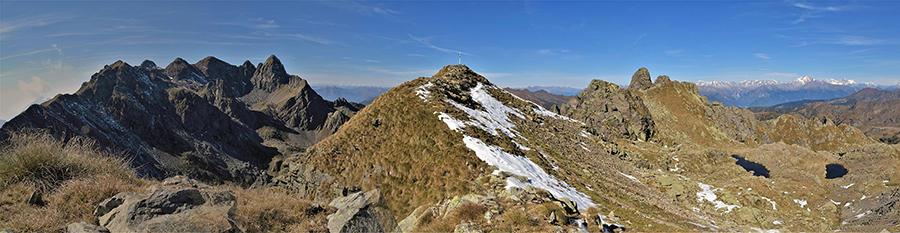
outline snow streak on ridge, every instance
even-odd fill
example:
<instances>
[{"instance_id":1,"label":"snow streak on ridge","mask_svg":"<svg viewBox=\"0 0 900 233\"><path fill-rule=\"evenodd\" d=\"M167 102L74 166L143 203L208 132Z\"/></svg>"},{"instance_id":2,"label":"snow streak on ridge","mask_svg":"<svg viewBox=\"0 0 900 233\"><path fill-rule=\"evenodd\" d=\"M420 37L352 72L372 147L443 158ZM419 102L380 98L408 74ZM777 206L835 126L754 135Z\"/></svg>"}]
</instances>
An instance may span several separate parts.
<instances>
[{"instance_id":1,"label":"snow streak on ridge","mask_svg":"<svg viewBox=\"0 0 900 233\"><path fill-rule=\"evenodd\" d=\"M530 186L546 190L556 198L565 197L576 203L579 209L585 209L597 205L585 194L578 191L573 187L549 174L528 158L508 153L498 146L494 145L488 145L479 139L465 134L463 141L468 148L474 151L479 158L489 164L496 167L501 171L508 172L529 178L527 181L521 181L512 177L507 178L508 188L512 186L523 188ZM462 120L454 118L448 114L442 112L438 113L438 118L447 124L450 129L459 132L464 132L460 129L470 126L478 127L496 136L502 133L512 138L524 138L513 128L517 127L509 119L510 114L521 118L525 118L520 111L504 105L499 101L493 98L482 83L478 83L470 92L472 99L484 107L485 111L472 109L448 99L446 101L467 114L470 120ZM542 109L535 109L536 113L550 116L557 115ZM429 92L417 91L417 95L424 99ZM418 90L424 90L434 84L430 83L420 86ZM520 145L520 149L527 150L531 149Z\"/></svg>"}]
</instances>

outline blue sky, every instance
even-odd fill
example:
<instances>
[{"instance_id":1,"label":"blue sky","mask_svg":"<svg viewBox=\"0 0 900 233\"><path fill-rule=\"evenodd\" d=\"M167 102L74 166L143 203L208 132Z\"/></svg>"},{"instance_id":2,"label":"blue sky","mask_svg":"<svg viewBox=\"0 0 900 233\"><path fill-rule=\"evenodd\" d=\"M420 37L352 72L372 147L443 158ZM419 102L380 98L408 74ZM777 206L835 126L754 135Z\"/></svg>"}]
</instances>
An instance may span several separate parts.
<instances>
[{"instance_id":1,"label":"blue sky","mask_svg":"<svg viewBox=\"0 0 900 233\"><path fill-rule=\"evenodd\" d=\"M534 85L584 87L594 78L627 85L634 70L646 66L653 76L664 74L681 81L768 79L788 81L806 74L814 78L850 79L881 84L898 84L900 73L900 3L889 1L733 1L723 2L701 1L564 1L369 1L365 2L297 1L125 1L0 1L0 119L9 119L34 101L73 92L104 65L120 60L136 65L148 58L163 67L179 56L192 63L210 55L236 65L248 59L255 64L276 53L291 74L297 74L315 84L394 86L417 77L432 75L444 65L457 63L457 54L462 52L462 62L501 86L522 87Z\"/></svg>"}]
</instances>

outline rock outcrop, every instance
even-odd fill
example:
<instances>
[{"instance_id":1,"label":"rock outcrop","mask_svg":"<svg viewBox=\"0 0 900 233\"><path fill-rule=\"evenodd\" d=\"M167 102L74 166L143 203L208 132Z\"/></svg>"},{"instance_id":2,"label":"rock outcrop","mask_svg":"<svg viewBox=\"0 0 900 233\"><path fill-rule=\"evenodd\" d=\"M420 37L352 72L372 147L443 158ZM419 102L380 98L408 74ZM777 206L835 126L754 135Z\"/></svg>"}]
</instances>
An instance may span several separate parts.
<instances>
[{"instance_id":1,"label":"rock outcrop","mask_svg":"<svg viewBox=\"0 0 900 233\"><path fill-rule=\"evenodd\" d=\"M601 80L594 79L584 91L570 100L567 104L560 107L560 114L584 122L594 133L608 139L613 138L625 138L633 140L647 140L655 134L655 123L650 112L644 104L640 94L631 89L622 89L618 85ZM642 77L645 73L649 81L649 73L643 68L634 75Z\"/></svg>"},{"instance_id":2,"label":"rock outcrop","mask_svg":"<svg viewBox=\"0 0 900 233\"><path fill-rule=\"evenodd\" d=\"M232 181L246 185L268 180L265 171L271 158L285 151L298 150L309 146L331 134L359 110L363 106L345 101L332 103L323 99L299 76L287 74L282 63L273 55L258 68L248 61L239 66L232 65L213 57L207 57L193 65L178 57L163 70L151 61L145 61L139 66L133 66L121 61L106 66L97 73L74 94L59 95L41 105L33 105L4 125L0 133L0 140L9 132L30 128L46 129L51 134L64 138L82 136L96 140L99 145L115 151L126 151L131 165L142 176L160 179L175 175L184 175L210 182Z\"/></svg>"},{"instance_id":3,"label":"rock outcrop","mask_svg":"<svg viewBox=\"0 0 900 233\"><path fill-rule=\"evenodd\" d=\"M628 88L635 90L644 90L648 89L653 86L653 82L652 82L650 74L647 68L642 67L633 74L631 81Z\"/></svg>"},{"instance_id":4,"label":"rock outcrop","mask_svg":"<svg viewBox=\"0 0 900 233\"><path fill-rule=\"evenodd\" d=\"M331 233L370 232L385 232L385 229L392 229L397 225L393 215L387 208L378 189L374 189L364 193L360 192L354 193L344 197L338 197L331 201L330 206L337 208L337 211L333 214L328 216L328 228Z\"/></svg>"},{"instance_id":5,"label":"rock outcrop","mask_svg":"<svg viewBox=\"0 0 900 233\"><path fill-rule=\"evenodd\" d=\"M155 185L149 188L143 193L121 193L102 202L94 214L99 215L100 225L112 232L244 232L233 219L236 202L236 198L230 190L218 189L185 177L177 176L165 180L161 185Z\"/></svg>"}]
</instances>

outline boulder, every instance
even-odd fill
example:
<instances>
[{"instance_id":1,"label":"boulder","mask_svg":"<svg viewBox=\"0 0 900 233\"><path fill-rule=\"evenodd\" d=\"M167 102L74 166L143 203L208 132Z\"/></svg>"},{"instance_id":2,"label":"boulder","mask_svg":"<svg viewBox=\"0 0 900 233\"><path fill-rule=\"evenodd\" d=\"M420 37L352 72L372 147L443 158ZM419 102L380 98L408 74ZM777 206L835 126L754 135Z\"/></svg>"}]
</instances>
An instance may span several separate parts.
<instances>
[{"instance_id":1,"label":"boulder","mask_svg":"<svg viewBox=\"0 0 900 233\"><path fill-rule=\"evenodd\" d=\"M121 193L102 202L94 213L103 215L99 217L100 225L113 232L243 232L233 219L236 203L236 199L232 191L225 189L219 189L182 176L167 178L161 185L154 185L147 189L145 193Z\"/></svg>"},{"instance_id":2,"label":"boulder","mask_svg":"<svg viewBox=\"0 0 900 233\"><path fill-rule=\"evenodd\" d=\"M342 197L335 198L329 205L338 209L335 213L328 216L328 228L331 233L346 232L384 232L384 229L393 229L397 225L393 215L386 206L382 197L379 189L374 189L367 192L358 192Z\"/></svg>"},{"instance_id":3,"label":"boulder","mask_svg":"<svg viewBox=\"0 0 900 233\"><path fill-rule=\"evenodd\" d=\"M107 229L101 226L97 226L86 222L75 222L77 223L72 223L66 226L66 232L73 233L107 233L111 232Z\"/></svg>"}]
</instances>

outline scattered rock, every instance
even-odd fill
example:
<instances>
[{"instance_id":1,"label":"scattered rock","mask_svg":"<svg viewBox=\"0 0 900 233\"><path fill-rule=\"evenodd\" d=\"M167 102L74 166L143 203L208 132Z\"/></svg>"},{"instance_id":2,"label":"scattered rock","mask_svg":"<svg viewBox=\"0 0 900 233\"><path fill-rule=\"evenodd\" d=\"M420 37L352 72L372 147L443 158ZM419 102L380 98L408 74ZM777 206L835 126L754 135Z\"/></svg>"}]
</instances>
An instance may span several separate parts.
<instances>
[{"instance_id":1,"label":"scattered rock","mask_svg":"<svg viewBox=\"0 0 900 233\"><path fill-rule=\"evenodd\" d=\"M379 189L374 189L367 192L358 192L342 197L335 198L329 205L338 209L335 213L328 216L328 228L331 233L346 232L384 232L384 229L392 229L397 226L394 217L384 204L381 194Z\"/></svg>"},{"instance_id":2,"label":"scattered rock","mask_svg":"<svg viewBox=\"0 0 900 233\"><path fill-rule=\"evenodd\" d=\"M45 203L42 197L42 193L41 193L38 191L34 191L34 193L33 191L27 200L26 199L26 204L28 205L43 206Z\"/></svg>"},{"instance_id":3,"label":"scattered rock","mask_svg":"<svg viewBox=\"0 0 900 233\"><path fill-rule=\"evenodd\" d=\"M111 232L107 229L101 226L90 224L86 222L75 222L77 223L72 223L66 226L66 232L73 233L107 233Z\"/></svg>"},{"instance_id":4,"label":"scattered rock","mask_svg":"<svg viewBox=\"0 0 900 233\"><path fill-rule=\"evenodd\" d=\"M135 232L139 231L160 232L243 232L233 218L236 202L234 194L229 190L215 188L182 176L167 178L161 185L150 186L145 193L121 193L101 203L95 213L101 213L108 208L113 207L108 212L99 217L99 221L102 226L113 232Z\"/></svg>"},{"instance_id":5,"label":"scattered rock","mask_svg":"<svg viewBox=\"0 0 900 233\"><path fill-rule=\"evenodd\" d=\"M476 225L471 223L465 222L457 225L456 226L454 230L454 233L482 233L483 231Z\"/></svg>"}]
</instances>

